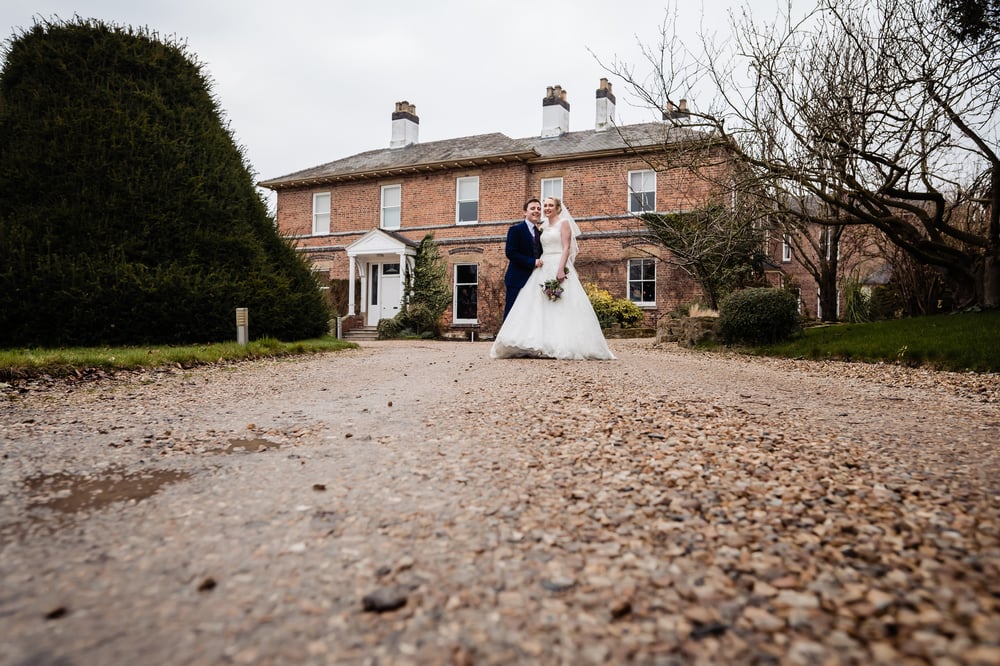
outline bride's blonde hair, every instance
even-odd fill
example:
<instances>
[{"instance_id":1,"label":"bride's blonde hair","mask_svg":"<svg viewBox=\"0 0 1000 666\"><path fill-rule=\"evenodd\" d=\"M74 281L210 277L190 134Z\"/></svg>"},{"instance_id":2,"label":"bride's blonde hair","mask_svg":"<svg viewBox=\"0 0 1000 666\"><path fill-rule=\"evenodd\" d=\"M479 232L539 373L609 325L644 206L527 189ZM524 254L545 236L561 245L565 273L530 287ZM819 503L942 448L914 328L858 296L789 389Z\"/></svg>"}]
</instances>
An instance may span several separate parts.
<instances>
[{"instance_id":1,"label":"bride's blonde hair","mask_svg":"<svg viewBox=\"0 0 1000 666\"><path fill-rule=\"evenodd\" d=\"M560 198L553 196L545 197L554 201L557 207L557 212L561 212L563 208L562 203Z\"/></svg>"}]
</instances>

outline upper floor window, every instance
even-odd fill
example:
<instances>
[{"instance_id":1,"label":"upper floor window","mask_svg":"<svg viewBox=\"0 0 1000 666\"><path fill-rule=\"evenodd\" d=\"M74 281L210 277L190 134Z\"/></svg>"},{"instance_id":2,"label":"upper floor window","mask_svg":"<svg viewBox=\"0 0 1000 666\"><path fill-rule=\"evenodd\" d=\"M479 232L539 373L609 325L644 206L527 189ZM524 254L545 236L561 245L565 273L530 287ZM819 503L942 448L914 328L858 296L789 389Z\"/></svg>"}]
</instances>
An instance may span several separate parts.
<instances>
[{"instance_id":1,"label":"upper floor window","mask_svg":"<svg viewBox=\"0 0 1000 666\"><path fill-rule=\"evenodd\" d=\"M313 200L312 233L315 235L326 234L330 233L330 221L331 199L330 193L314 193Z\"/></svg>"},{"instance_id":2,"label":"upper floor window","mask_svg":"<svg viewBox=\"0 0 1000 666\"><path fill-rule=\"evenodd\" d=\"M629 181L629 211L633 213L656 211L656 173L652 170L643 170L641 171L630 171L628 175Z\"/></svg>"},{"instance_id":3,"label":"upper floor window","mask_svg":"<svg viewBox=\"0 0 1000 666\"><path fill-rule=\"evenodd\" d=\"M820 248L826 260L831 261L835 256L839 259L840 255L839 238L833 229L829 228L823 228L820 233Z\"/></svg>"},{"instance_id":4,"label":"upper floor window","mask_svg":"<svg viewBox=\"0 0 1000 666\"><path fill-rule=\"evenodd\" d=\"M380 226L384 229L399 229L401 220L401 185L392 185L381 187L381 215Z\"/></svg>"},{"instance_id":5,"label":"upper floor window","mask_svg":"<svg viewBox=\"0 0 1000 666\"><path fill-rule=\"evenodd\" d=\"M544 198L552 197L559 198L561 201L563 197L563 178L543 178L541 181L541 198L544 202Z\"/></svg>"},{"instance_id":6,"label":"upper floor window","mask_svg":"<svg viewBox=\"0 0 1000 666\"><path fill-rule=\"evenodd\" d=\"M628 289L629 299L639 305L654 306L656 301L656 291L655 260L651 258L630 259L628 266Z\"/></svg>"},{"instance_id":7,"label":"upper floor window","mask_svg":"<svg viewBox=\"0 0 1000 666\"><path fill-rule=\"evenodd\" d=\"M453 307L453 324L473 324L478 323L478 264L456 264L454 272Z\"/></svg>"},{"instance_id":8,"label":"upper floor window","mask_svg":"<svg viewBox=\"0 0 1000 666\"><path fill-rule=\"evenodd\" d=\"M459 223L474 223L478 221L479 197L479 176L474 177L463 177L457 179L456 196L457 194L456 221Z\"/></svg>"},{"instance_id":9,"label":"upper floor window","mask_svg":"<svg viewBox=\"0 0 1000 666\"><path fill-rule=\"evenodd\" d=\"M792 249L790 236L786 233L782 238L782 256L781 258L782 262L790 262L792 257Z\"/></svg>"}]
</instances>

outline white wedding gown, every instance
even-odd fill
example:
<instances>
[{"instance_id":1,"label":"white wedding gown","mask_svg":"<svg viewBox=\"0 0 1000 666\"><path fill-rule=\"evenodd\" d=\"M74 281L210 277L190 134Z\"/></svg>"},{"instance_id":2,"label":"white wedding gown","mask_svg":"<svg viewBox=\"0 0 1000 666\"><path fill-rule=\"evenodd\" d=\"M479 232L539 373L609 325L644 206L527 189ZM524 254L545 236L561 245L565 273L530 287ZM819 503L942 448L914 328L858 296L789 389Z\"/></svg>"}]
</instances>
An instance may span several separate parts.
<instances>
[{"instance_id":1,"label":"white wedding gown","mask_svg":"<svg viewBox=\"0 0 1000 666\"><path fill-rule=\"evenodd\" d=\"M544 224L541 235L543 265L535 270L521 291L496 337L490 352L491 358L536 357L562 359L614 359L601 330L596 314L573 266L567 261L567 278L562 282L563 292L558 301L550 301L543 291L542 283L555 278L562 251L559 225L551 226Z\"/></svg>"}]
</instances>

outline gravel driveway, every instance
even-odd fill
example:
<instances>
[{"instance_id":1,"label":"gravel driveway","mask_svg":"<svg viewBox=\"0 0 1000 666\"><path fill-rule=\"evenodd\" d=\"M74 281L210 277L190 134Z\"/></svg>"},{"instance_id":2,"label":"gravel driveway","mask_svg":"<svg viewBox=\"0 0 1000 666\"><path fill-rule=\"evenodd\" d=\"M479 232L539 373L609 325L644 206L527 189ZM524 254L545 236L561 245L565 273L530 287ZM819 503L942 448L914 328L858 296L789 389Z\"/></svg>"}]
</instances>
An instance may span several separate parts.
<instances>
[{"instance_id":1,"label":"gravel driveway","mask_svg":"<svg viewBox=\"0 0 1000 666\"><path fill-rule=\"evenodd\" d=\"M641 340L612 342L618 361L488 360L489 343L380 342L342 353L187 370L178 368L78 383L44 381L0 387L0 664L51 666L162 664L920 664L1000 664L1000 377L848 363L819 363L703 354Z\"/></svg>"}]
</instances>

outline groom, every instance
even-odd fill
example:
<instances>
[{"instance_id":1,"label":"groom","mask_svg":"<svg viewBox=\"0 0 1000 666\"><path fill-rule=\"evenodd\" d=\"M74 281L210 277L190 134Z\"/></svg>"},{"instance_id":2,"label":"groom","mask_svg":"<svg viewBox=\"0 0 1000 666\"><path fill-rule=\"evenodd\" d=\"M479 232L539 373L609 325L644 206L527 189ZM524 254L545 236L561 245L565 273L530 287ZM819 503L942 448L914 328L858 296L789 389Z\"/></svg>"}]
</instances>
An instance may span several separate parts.
<instances>
[{"instance_id":1,"label":"groom","mask_svg":"<svg viewBox=\"0 0 1000 666\"><path fill-rule=\"evenodd\" d=\"M511 226L508 231L506 240L505 253L509 263L505 276L506 298L504 313L505 320L520 291L524 286L535 268L542 265L541 257L540 228L542 209L540 201L536 198L531 198L524 204L525 220Z\"/></svg>"}]
</instances>

